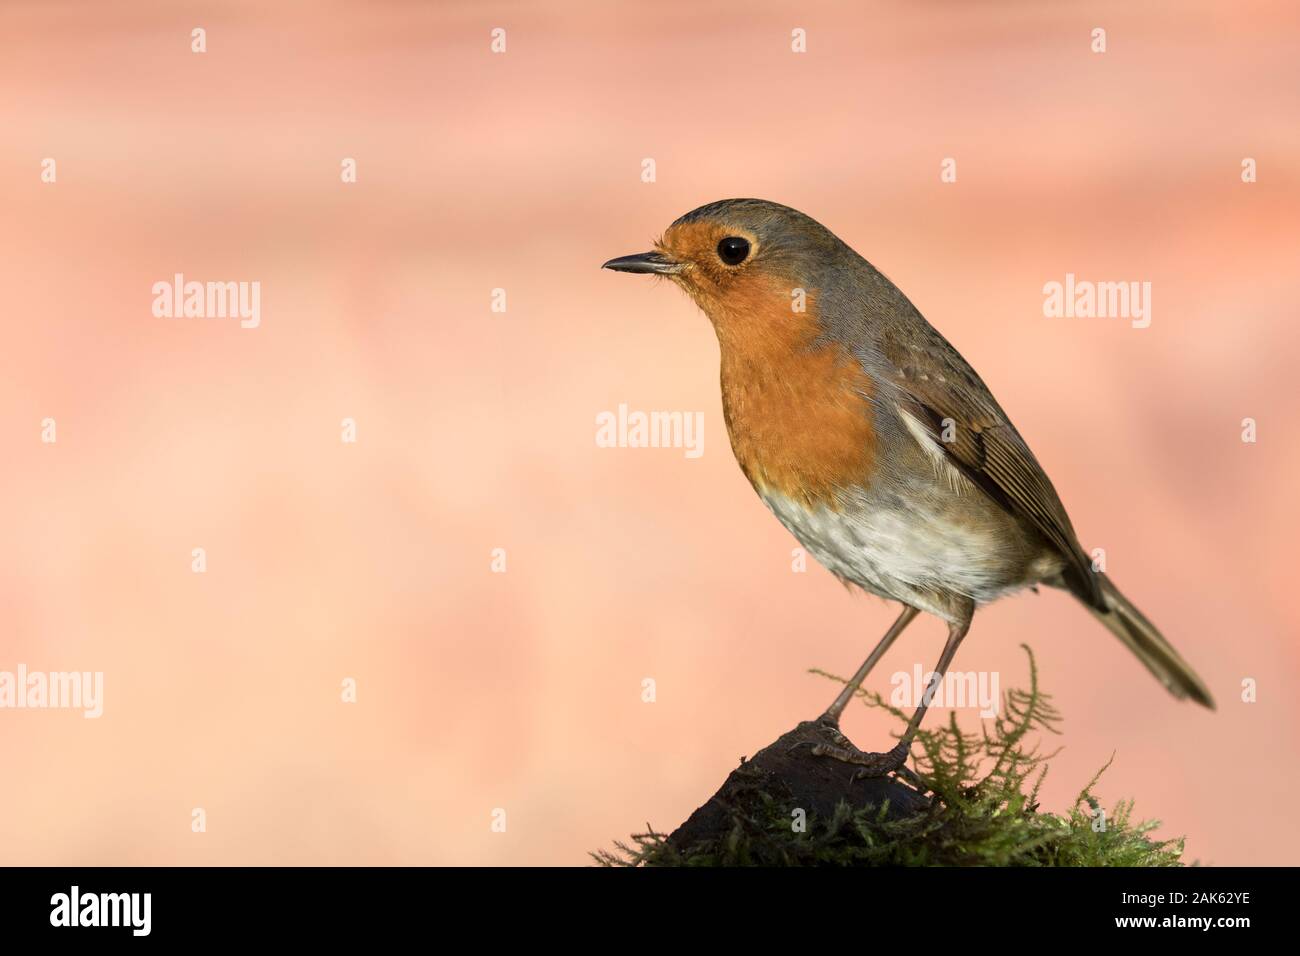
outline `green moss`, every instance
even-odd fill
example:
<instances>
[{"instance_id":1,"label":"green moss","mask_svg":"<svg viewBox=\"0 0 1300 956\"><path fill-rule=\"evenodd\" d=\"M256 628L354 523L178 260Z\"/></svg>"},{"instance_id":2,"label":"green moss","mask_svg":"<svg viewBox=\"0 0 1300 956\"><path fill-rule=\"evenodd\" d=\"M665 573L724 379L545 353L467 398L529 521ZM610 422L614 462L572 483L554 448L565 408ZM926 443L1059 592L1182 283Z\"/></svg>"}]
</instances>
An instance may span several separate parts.
<instances>
[{"instance_id":1,"label":"green moss","mask_svg":"<svg viewBox=\"0 0 1300 956\"><path fill-rule=\"evenodd\" d=\"M1103 814L1094 789L1109 763L1088 782L1066 814L1041 812L1037 798L1054 752L1041 753L1040 737L1059 734L1060 716L1040 687L1033 655L1027 646L1030 689L1005 692L1000 715L973 733L962 731L954 714L945 726L919 733L913 751L917 774L935 797L925 811L899 819L888 819L886 806L854 809L842 802L828 818L808 818L803 833L793 829L787 795L771 793L760 772L742 770L727 805L728 823L720 833L690 847L673 847L665 835L651 830L592 854L598 864L659 866L816 865L1180 866L1184 840L1154 840L1150 836L1159 821L1133 821L1133 801L1120 801ZM907 715L888 705L877 693L858 692L867 705L886 709L905 725Z\"/></svg>"}]
</instances>

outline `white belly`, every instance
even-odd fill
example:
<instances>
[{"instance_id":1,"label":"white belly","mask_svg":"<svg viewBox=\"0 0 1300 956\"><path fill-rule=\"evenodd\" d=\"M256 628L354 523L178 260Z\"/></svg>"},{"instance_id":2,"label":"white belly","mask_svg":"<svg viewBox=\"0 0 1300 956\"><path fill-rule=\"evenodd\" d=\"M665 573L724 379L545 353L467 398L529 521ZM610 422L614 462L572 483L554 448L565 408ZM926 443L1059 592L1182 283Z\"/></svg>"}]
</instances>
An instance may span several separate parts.
<instances>
[{"instance_id":1,"label":"white belly","mask_svg":"<svg viewBox=\"0 0 1300 956\"><path fill-rule=\"evenodd\" d=\"M836 512L821 504L810 511L804 505L776 492L760 490L760 496L781 522L822 565L836 575L882 597L899 600L949 620L953 619L953 597L962 596L983 604L1033 583L1025 578L1016 556L1008 553L995 529L977 522L956 521L940 507L926 508L925 503L887 508L849 507Z\"/></svg>"}]
</instances>

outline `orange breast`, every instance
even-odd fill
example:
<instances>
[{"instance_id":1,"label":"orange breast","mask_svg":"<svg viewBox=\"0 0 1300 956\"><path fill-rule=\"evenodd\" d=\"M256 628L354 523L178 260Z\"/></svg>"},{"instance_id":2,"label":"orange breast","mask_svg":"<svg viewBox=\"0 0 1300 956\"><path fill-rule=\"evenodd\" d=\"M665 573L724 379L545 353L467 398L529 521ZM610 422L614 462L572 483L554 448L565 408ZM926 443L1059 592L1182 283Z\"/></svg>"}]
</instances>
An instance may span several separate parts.
<instances>
[{"instance_id":1,"label":"orange breast","mask_svg":"<svg viewBox=\"0 0 1300 956\"><path fill-rule=\"evenodd\" d=\"M810 506L820 503L837 510L837 490L849 485L867 486L875 466L876 444L870 401L874 385L855 358L840 344L815 344L815 301L810 294L806 313L792 313L790 292L780 282L731 293L725 309L709 309L721 346L721 382L724 413L734 453L744 473L758 490L772 490Z\"/></svg>"}]
</instances>

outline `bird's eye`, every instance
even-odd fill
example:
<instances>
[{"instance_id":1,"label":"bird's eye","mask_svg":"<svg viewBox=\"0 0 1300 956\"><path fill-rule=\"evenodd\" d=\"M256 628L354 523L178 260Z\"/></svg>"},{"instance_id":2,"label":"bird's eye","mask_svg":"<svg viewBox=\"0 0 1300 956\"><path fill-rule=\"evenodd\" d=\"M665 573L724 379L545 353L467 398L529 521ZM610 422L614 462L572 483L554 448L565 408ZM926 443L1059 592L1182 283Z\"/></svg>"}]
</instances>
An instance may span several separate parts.
<instances>
[{"instance_id":1,"label":"bird's eye","mask_svg":"<svg viewBox=\"0 0 1300 956\"><path fill-rule=\"evenodd\" d=\"M750 253L750 242L742 237L727 237L720 241L717 248L718 254L721 260L728 265L737 265L744 261Z\"/></svg>"}]
</instances>

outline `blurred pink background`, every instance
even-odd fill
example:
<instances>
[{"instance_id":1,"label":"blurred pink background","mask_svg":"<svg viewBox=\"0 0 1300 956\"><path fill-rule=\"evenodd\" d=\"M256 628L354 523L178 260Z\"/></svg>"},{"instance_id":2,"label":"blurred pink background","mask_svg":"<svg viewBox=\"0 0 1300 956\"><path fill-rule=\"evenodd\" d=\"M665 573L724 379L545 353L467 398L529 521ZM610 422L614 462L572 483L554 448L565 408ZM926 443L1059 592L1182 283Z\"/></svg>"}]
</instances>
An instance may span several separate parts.
<instances>
[{"instance_id":1,"label":"blurred pink background","mask_svg":"<svg viewBox=\"0 0 1300 956\"><path fill-rule=\"evenodd\" d=\"M894 280L982 373L1053 477L1087 548L1105 547L1111 574L1205 677L1220 704L1217 714L1176 702L1084 611L1060 593L1012 598L980 613L956 667L1000 671L1003 688L1024 682L1026 640L1066 720L1042 804L1059 812L1115 751L1098 791L1108 807L1128 796L1203 864L1300 863L1291 815L1300 737L1295 487L1300 236L1300 16L1291 4L710 4L100 3L11 0L0 7L0 257L3 281L0 669L104 671L104 713L0 710L0 861L19 864L573 864L635 830L674 827L711 793L737 761L827 705L836 687L806 668L851 673L895 615L894 606L846 591L821 568L791 573L791 538L764 509L733 462L720 414L717 341L697 308L671 286L598 270L605 258L640 251L678 215L711 199L752 195L788 203L820 219ZM261 282L261 324L153 317L151 285L179 271L191 279ZM1152 282L1153 323L1042 317L1043 285L1065 277ZM594 416L624 402L636 409L703 411L705 450L597 448ZM936 661L944 629L931 618L910 629L869 682ZM845 728L865 748L888 742L885 717L856 706ZM1258 443L1240 441L1242 418L1258 420ZM491 28L507 29L506 53L489 51ZM939 182L943 158L957 159L958 182ZM358 182L340 182L342 158L357 159ZM191 28L207 30L207 53L191 53ZM1244 678L1258 680L1259 703L1240 701ZM1241 182L1242 158L1258 161L1258 183ZM1108 30L1108 53L1089 50L1096 26ZM507 313L490 312L492 289L507 289ZM793 28L807 30L807 54L790 52ZM57 420L57 444L40 442L43 418ZM208 572L191 573L194 547L207 549ZM491 573L492 548L506 548L507 572ZM343 679L357 680L357 704L340 702ZM190 831L194 807L207 811L207 833ZM57 160L57 183L40 181L45 157ZM346 417L357 420L357 443L339 439Z\"/></svg>"}]
</instances>

